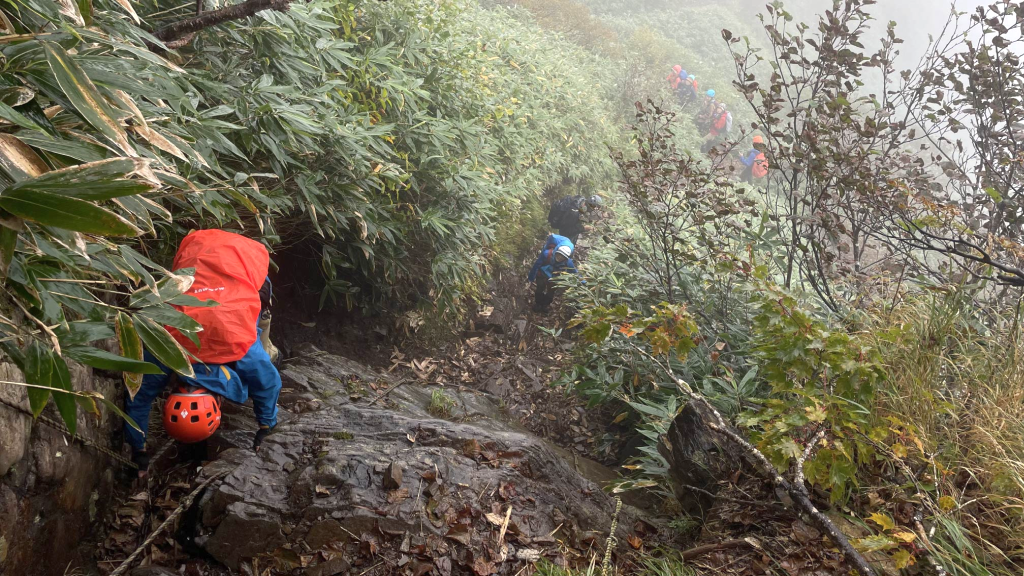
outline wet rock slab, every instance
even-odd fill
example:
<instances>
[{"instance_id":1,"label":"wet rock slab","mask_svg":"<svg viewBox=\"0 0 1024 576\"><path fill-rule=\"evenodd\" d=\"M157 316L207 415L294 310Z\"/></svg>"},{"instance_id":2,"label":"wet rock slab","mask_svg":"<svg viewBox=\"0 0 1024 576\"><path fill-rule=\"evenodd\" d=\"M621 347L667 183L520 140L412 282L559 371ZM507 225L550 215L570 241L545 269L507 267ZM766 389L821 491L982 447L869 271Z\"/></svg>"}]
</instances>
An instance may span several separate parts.
<instances>
[{"instance_id":1,"label":"wet rock slab","mask_svg":"<svg viewBox=\"0 0 1024 576\"><path fill-rule=\"evenodd\" d=\"M352 382L384 390L394 382L350 360L320 353L291 362L282 372L288 397L301 399L305 411L289 414L257 455L243 445L223 451L204 473L228 472L201 498L201 535L196 541L214 558L235 571L257 557L303 568L308 574L343 574L361 561L357 556L372 556L386 549L395 553L392 562L413 574L514 574L523 564L544 555L555 557L562 544L581 549L603 547L616 505L597 483L583 476L565 453L501 420L501 412L484 393L445 389L455 402L458 421L438 419L427 411L433 389L414 383L400 385L374 406L369 405L376 392L352 401ZM635 511L627 506L619 516L620 543L638 526ZM318 400L310 411L309 394Z\"/></svg>"}]
</instances>

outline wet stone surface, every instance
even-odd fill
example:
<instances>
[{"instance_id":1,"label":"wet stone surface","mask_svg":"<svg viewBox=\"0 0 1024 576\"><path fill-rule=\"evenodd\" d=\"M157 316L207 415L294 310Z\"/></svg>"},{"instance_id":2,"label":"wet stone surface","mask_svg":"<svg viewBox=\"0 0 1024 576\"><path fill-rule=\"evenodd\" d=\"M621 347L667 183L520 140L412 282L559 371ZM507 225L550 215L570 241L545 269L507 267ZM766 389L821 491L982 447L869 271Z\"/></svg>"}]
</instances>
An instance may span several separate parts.
<instances>
[{"instance_id":1,"label":"wet stone surface","mask_svg":"<svg viewBox=\"0 0 1024 576\"><path fill-rule=\"evenodd\" d=\"M347 359L315 351L288 364L282 371L285 388L281 406L287 411L289 398L303 406L301 413L288 413L257 454L247 447L247 434L224 434L221 441L235 442L204 468L203 474L227 473L222 482L215 483L199 500L195 542L216 560L233 570L247 570L255 561L272 562L283 575L291 568L304 568L300 573L330 575L366 567L379 556L415 575L431 569L438 574L512 574L541 556L560 561L566 546L582 551L603 548L616 503L579 470L601 480L615 475L606 469L595 471L501 417L499 408L485 393L448 388L444 392L455 401L458 422L437 418L428 411L433 388L416 383L401 384L373 406L369 403L396 382ZM646 525L628 505L619 516L620 542Z\"/></svg>"}]
</instances>

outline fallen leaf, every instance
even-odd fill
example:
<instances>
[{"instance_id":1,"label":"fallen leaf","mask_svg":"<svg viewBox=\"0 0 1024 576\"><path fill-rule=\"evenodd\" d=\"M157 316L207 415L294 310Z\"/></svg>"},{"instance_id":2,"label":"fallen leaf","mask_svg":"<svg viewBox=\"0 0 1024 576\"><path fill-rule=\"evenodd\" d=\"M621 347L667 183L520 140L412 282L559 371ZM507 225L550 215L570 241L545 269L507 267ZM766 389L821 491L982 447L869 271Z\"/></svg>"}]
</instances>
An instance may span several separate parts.
<instances>
[{"instance_id":1,"label":"fallen leaf","mask_svg":"<svg viewBox=\"0 0 1024 576\"><path fill-rule=\"evenodd\" d=\"M906 543L912 543L917 539L917 535L915 533L907 531L893 532L892 535L893 537Z\"/></svg>"},{"instance_id":2,"label":"fallen leaf","mask_svg":"<svg viewBox=\"0 0 1024 576\"><path fill-rule=\"evenodd\" d=\"M820 539L821 535L821 532L800 520L795 520L792 525L793 537L802 544L809 544Z\"/></svg>"},{"instance_id":3,"label":"fallen leaf","mask_svg":"<svg viewBox=\"0 0 1024 576\"><path fill-rule=\"evenodd\" d=\"M404 488L399 489L390 491L387 495L387 501L390 503L394 503L399 502L405 499L409 498L409 493L408 489Z\"/></svg>"},{"instance_id":4,"label":"fallen leaf","mask_svg":"<svg viewBox=\"0 0 1024 576\"><path fill-rule=\"evenodd\" d=\"M463 524L457 524L450 529L446 535L447 538L454 540L468 547L471 545L471 535L469 527Z\"/></svg>"},{"instance_id":5,"label":"fallen leaf","mask_svg":"<svg viewBox=\"0 0 1024 576\"><path fill-rule=\"evenodd\" d=\"M891 517L884 513L880 512L876 512L869 516L868 519L882 527L882 529L887 531L895 529L895 523Z\"/></svg>"},{"instance_id":6,"label":"fallen leaf","mask_svg":"<svg viewBox=\"0 0 1024 576\"><path fill-rule=\"evenodd\" d=\"M643 543L642 539L632 534L627 537L628 544L634 549L638 550L642 547Z\"/></svg>"},{"instance_id":7,"label":"fallen leaf","mask_svg":"<svg viewBox=\"0 0 1024 576\"><path fill-rule=\"evenodd\" d=\"M916 560L912 554L907 550L901 549L892 554L892 556L896 569L903 569L915 564Z\"/></svg>"},{"instance_id":8,"label":"fallen leaf","mask_svg":"<svg viewBox=\"0 0 1024 576\"><path fill-rule=\"evenodd\" d=\"M451 576L452 567L451 564L451 558L447 556L443 557L434 559L434 562L441 576Z\"/></svg>"},{"instance_id":9,"label":"fallen leaf","mask_svg":"<svg viewBox=\"0 0 1024 576\"><path fill-rule=\"evenodd\" d=\"M315 488L316 494L320 495L329 496L330 492L325 486L317 484Z\"/></svg>"},{"instance_id":10,"label":"fallen leaf","mask_svg":"<svg viewBox=\"0 0 1024 576\"><path fill-rule=\"evenodd\" d=\"M482 556L477 556L473 563L473 571L479 576L488 576L495 573L497 570L496 565L488 561Z\"/></svg>"}]
</instances>

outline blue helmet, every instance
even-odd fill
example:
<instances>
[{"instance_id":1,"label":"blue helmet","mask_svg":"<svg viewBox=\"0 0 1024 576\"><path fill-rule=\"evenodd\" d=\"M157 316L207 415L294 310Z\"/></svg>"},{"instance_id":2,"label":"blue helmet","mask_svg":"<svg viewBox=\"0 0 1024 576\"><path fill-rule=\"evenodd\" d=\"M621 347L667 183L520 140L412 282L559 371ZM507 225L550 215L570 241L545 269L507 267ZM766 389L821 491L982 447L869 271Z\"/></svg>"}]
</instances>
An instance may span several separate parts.
<instances>
[{"instance_id":1,"label":"blue helmet","mask_svg":"<svg viewBox=\"0 0 1024 576\"><path fill-rule=\"evenodd\" d=\"M706 93L707 97L712 98L713 98L717 95L716 94L715 90L711 89L709 89Z\"/></svg>"},{"instance_id":2,"label":"blue helmet","mask_svg":"<svg viewBox=\"0 0 1024 576\"><path fill-rule=\"evenodd\" d=\"M681 70L679 74L679 77L683 79L686 79L688 76L688 74L686 70Z\"/></svg>"}]
</instances>

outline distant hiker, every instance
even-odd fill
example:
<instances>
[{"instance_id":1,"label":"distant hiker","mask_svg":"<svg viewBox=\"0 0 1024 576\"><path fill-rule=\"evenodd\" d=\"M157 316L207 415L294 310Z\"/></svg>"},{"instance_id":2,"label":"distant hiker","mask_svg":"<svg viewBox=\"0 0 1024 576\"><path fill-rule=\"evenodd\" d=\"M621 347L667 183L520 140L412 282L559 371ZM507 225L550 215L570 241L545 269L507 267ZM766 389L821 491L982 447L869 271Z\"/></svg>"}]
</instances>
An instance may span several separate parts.
<instances>
[{"instance_id":1,"label":"distant hiker","mask_svg":"<svg viewBox=\"0 0 1024 576\"><path fill-rule=\"evenodd\" d=\"M666 79L669 83L670 87L673 91L677 90L679 85L682 80L682 76L681 76L684 72L680 65L674 65L672 71Z\"/></svg>"},{"instance_id":2,"label":"distant hiker","mask_svg":"<svg viewBox=\"0 0 1024 576\"><path fill-rule=\"evenodd\" d=\"M700 108L694 118L694 123L698 130L698 132L702 137L707 135L711 126L711 118L717 103L715 90L710 89L706 92Z\"/></svg>"},{"instance_id":3,"label":"distant hiker","mask_svg":"<svg viewBox=\"0 0 1024 576\"><path fill-rule=\"evenodd\" d=\"M711 151L717 143L725 138L732 129L733 119L731 112L728 111L726 104L722 102L717 102L710 118L710 127L707 138L701 148L702 152L707 153Z\"/></svg>"},{"instance_id":4,"label":"distant hiker","mask_svg":"<svg viewBox=\"0 0 1024 576\"><path fill-rule=\"evenodd\" d=\"M589 197L579 196L572 196L563 198L553 203L548 215L548 223L553 229L557 230L559 234L568 238L575 244L580 236L585 230L585 216L588 212L597 208L602 204L599 196L594 195Z\"/></svg>"},{"instance_id":5,"label":"distant hiker","mask_svg":"<svg viewBox=\"0 0 1024 576\"><path fill-rule=\"evenodd\" d=\"M699 90L699 83L694 75L690 74L686 79L681 82L678 89L678 93L681 104L686 105L694 101L698 98Z\"/></svg>"},{"instance_id":6,"label":"distant hiker","mask_svg":"<svg viewBox=\"0 0 1024 576\"><path fill-rule=\"evenodd\" d=\"M221 422L219 395L240 404L251 398L258 426L252 447L258 451L262 442L277 423L277 402L282 386L280 376L263 344L263 330L257 326L263 314L265 327L270 318L266 313L273 295L268 275L269 255L263 244L240 235L220 230L202 230L189 233L181 243L173 263L173 269L195 268L195 281L185 294L218 302L217 306L174 306L200 324L204 329L198 333L199 346L172 327L169 331L178 343L199 360L192 365L194 377L175 375L146 350L145 360L158 366L164 373L144 375L141 387L133 398L126 399L126 413L141 427L141 432L126 424L124 428L127 442L132 448L132 459L140 467L140 476L144 475L149 463L145 443L152 403L171 381L176 379L181 388L171 394L163 409L163 425L169 436L184 443L202 442L214 434Z\"/></svg>"},{"instance_id":7,"label":"distant hiker","mask_svg":"<svg viewBox=\"0 0 1024 576\"><path fill-rule=\"evenodd\" d=\"M560 290L552 282L553 278L564 272L577 273L576 266L572 259L575 249L575 245L570 239L560 235L553 234L549 235L528 276L528 281L536 284L534 310L536 312L546 312Z\"/></svg>"},{"instance_id":8,"label":"distant hiker","mask_svg":"<svg viewBox=\"0 0 1024 576\"><path fill-rule=\"evenodd\" d=\"M768 172L768 162L763 151L765 149L763 138L759 135L753 137L753 148L740 158L741 162L745 167L740 177L741 180L752 184L755 180L759 180L765 177Z\"/></svg>"}]
</instances>

